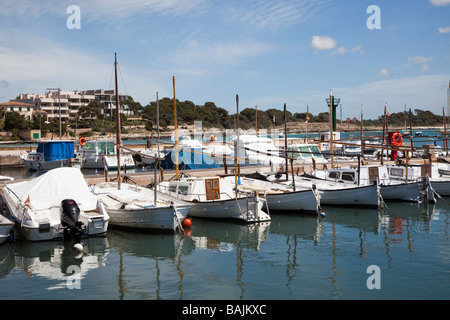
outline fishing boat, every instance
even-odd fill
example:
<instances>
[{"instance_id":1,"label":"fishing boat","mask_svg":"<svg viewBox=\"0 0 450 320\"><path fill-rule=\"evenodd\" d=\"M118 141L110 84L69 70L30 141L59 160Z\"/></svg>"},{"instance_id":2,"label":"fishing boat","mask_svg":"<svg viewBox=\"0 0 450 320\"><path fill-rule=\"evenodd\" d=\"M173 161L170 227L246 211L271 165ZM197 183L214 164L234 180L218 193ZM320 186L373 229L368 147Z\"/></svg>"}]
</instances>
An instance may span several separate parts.
<instances>
[{"instance_id":1,"label":"fishing boat","mask_svg":"<svg viewBox=\"0 0 450 320\"><path fill-rule=\"evenodd\" d=\"M106 138L100 139L89 140L83 145L81 149L77 151L77 155L80 159L82 168L89 169L104 169L105 167L108 169L117 169L118 163L116 153L116 143L113 139ZM120 155L120 164L121 168L125 167L130 168L135 167L135 163L131 153L122 153Z\"/></svg>"},{"instance_id":2,"label":"fishing boat","mask_svg":"<svg viewBox=\"0 0 450 320\"><path fill-rule=\"evenodd\" d=\"M263 201L258 195L252 194L238 194L234 188L235 184L235 177L227 176L211 177L184 177L177 180L159 182L158 189L161 193L158 197L169 199L174 199L181 200L193 205L187 216L202 218L223 219L236 219L251 223L256 222L271 221L270 215L263 211Z\"/></svg>"},{"instance_id":3,"label":"fishing boat","mask_svg":"<svg viewBox=\"0 0 450 320\"><path fill-rule=\"evenodd\" d=\"M309 143L297 143L288 145L288 156L294 159L294 164L310 164L314 162L317 163L326 163L327 161L321 152L317 144Z\"/></svg>"},{"instance_id":4,"label":"fishing boat","mask_svg":"<svg viewBox=\"0 0 450 320\"><path fill-rule=\"evenodd\" d=\"M50 170L33 180L7 184L2 188L2 197L10 215L25 238L30 241L39 241L57 239L73 236L78 240L83 236L98 236L106 233L108 225L109 216L103 205L96 196L92 194L79 168L62 167Z\"/></svg>"},{"instance_id":5,"label":"fishing boat","mask_svg":"<svg viewBox=\"0 0 450 320\"><path fill-rule=\"evenodd\" d=\"M110 224L115 227L130 229L171 231L173 232L178 228L183 231L181 221L186 218L188 212L191 206L180 201L162 201L157 199L157 192L140 186L122 182L127 176L121 176L120 166L116 162L117 174L117 180L114 182L108 182L100 183L92 187L93 194L97 196L107 209L110 215ZM116 121L116 154L110 157L116 157L116 161L121 161L119 154L119 146L121 142L120 133L120 125ZM115 55L116 93L116 101L119 101L118 96L117 69L117 54ZM120 119L119 114L119 104L116 109L116 120ZM105 147L114 147L114 144L104 144ZM154 156L153 161L159 160L159 157Z\"/></svg>"},{"instance_id":6,"label":"fishing boat","mask_svg":"<svg viewBox=\"0 0 450 320\"><path fill-rule=\"evenodd\" d=\"M357 186L359 185L341 183L319 179L315 179L310 176L294 176L295 180L295 186L301 188L307 188L311 189L316 188L320 196L320 205L337 206L352 206L372 208L377 208L381 207L380 187L376 184L363 185ZM282 183L286 183L293 185L291 176L287 180L285 174L279 173L274 175L270 175L266 178L270 181L286 181Z\"/></svg>"},{"instance_id":7,"label":"fishing boat","mask_svg":"<svg viewBox=\"0 0 450 320\"><path fill-rule=\"evenodd\" d=\"M238 150L237 154L238 160L241 165L272 165L276 166L284 164L285 160L283 157L284 152L281 152L280 149L275 146L274 140L266 137L262 137L255 135L241 135L235 138L231 141L231 145L234 152Z\"/></svg>"},{"instance_id":8,"label":"fishing boat","mask_svg":"<svg viewBox=\"0 0 450 320\"><path fill-rule=\"evenodd\" d=\"M406 179L405 171L401 167L380 165L381 166L369 165L366 165L358 167L336 168L325 170L314 170L311 176L321 179L342 183L357 185L370 185L378 182L380 189L380 193L383 200L394 200L414 202L435 202L435 198L430 186L429 178L423 177L413 177L409 171L408 179Z\"/></svg>"},{"instance_id":9,"label":"fishing boat","mask_svg":"<svg viewBox=\"0 0 450 320\"><path fill-rule=\"evenodd\" d=\"M0 244L4 243L8 238L10 235L10 234L14 227L14 222L10 220L4 216L0 214Z\"/></svg>"},{"instance_id":10,"label":"fishing boat","mask_svg":"<svg viewBox=\"0 0 450 320\"><path fill-rule=\"evenodd\" d=\"M35 152L30 152L21 156L23 164L24 164L30 169L36 171L43 171L53 169L59 167L70 166L77 163L78 161L75 157L74 141L70 140L48 140L39 142Z\"/></svg>"},{"instance_id":11,"label":"fishing boat","mask_svg":"<svg viewBox=\"0 0 450 320\"><path fill-rule=\"evenodd\" d=\"M174 232L178 229L182 230L182 223L193 205L180 201L166 201L156 198L152 189L128 183L121 183L119 190L117 182L104 182L91 186L92 192L99 198L104 205L110 217L110 226L124 229L139 230L152 230Z\"/></svg>"},{"instance_id":12,"label":"fishing boat","mask_svg":"<svg viewBox=\"0 0 450 320\"><path fill-rule=\"evenodd\" d=\"M265 207L269 212L280 211L284 212L289 211L307 213L319 213L320 203L320 196L315 189L303 188L301 187L297 188L293 188L284 184L268 181L264 181L247 177L241 177L239 188L239 190L255 192L266 200Z\"/></svg>"}]
</instances>

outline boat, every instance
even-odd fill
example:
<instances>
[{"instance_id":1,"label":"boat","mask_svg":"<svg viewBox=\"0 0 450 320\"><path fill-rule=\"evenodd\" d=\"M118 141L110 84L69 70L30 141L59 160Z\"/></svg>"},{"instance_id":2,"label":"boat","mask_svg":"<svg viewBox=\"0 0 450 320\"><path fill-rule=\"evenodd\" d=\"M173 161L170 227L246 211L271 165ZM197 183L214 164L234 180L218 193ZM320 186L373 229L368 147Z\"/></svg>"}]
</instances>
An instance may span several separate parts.
<instances>
[{"instance_id":1,"label":"boat","mask_svg":"<svg viewBox=\"0 0 450 320\"><path fill-rule=\"evenodd\" d=\"M30 152L21 156L23 164L24 164L30 169L36 171L45 171L59 167L70 166L77 163L78 161L75 156L74 140L44 140L39 142L35 152Z\"/></svg>"},{"instance_id":2,"label":"boat","mask_svg":"<svg viewBox=\"0 0 450 320\"><path fill-rule=\"evenodd\" d=\"M311 143L297 143L288 145L288 156L294 159L294 164L310 164L314 162L317 163L324 163L328 162L322 154L317 144Z\"/></svg>"},{"instance_id":3,"label":"boat","mask_svg":"<svg viewBox=\"0 0 450 320\"><path fill-rule=\"evenodd\" d=\"M136 163L147 167L148 166L154 166L155 161L155 157L157 157L161 159L165 157L165 154L162 152L157 153L159 152L157 150L149 149L145 149L138 151L133 154L133 157Z\"/></svg>"},{"instance_id":4,"label":"boat","mask_svg":"<svg viewBox=\"0 0 450 320\"><path fill-rule=\"evenodd\" d=\"M408 168L408 175L412 175L414 178L420 176L427 175L431 185L432 191L436 193L439 196L450 196L450 176L446 173L448 173L448 168L446 163L428 163L424 164L410 164Z\"/></svg>"},{"instance_id":5,"label":"boat","mask_svg":"<svg viewBox=\"0 0 450 320\"><path fill-rule=\"evenodd\" d=\"M6 184L2 190L2 197L8 212L15 222L19 230L28 241L41 241L65 238L71 236L78 240L83 236L98 236L106 233L108 225L109 216L103 205L96 196L92 194L79 168L64 167L50 170L36 178L28 181Z\"/></svg>"},{"instance_id":6,"label":"boat","mask_svg":"<svg viewBox=\"0 0 450 320\"><path fill-rule=\"evenodd\" d=\"M10 236L12 229L13 231L14 226L14 222L4 216L0 214L0 244L4 243Z\"/></svg>"},{"instance_id":7,"label":"boat","mask_svg":"<svg viewBox=\"0 0 450 320\"><path fill-rule=\"evenodd\" d=\"M110 224L114 227L118 227L127 229L148 230L157 230L174 232L177 228L183 230L181 223L186 217L192 205L178 201L166 201L158 200L157 193L153 190L121 181L124 180L133 180L127 176L121 176L120 168L117 168L117 180L114 182L105 182L92 186L91 191L101 201L108 211L110 218ZM120 126L117 125L116 148L120 142ZM117 55L115 61L115 72L117 80ZM119 105L116 109L116 119L119 119ZM118 157L120 152L116 152L113 157ZM104 147L114 146L114 144L109 145L105 143ZM116 95L118 94L117 83L116 79ZM115 101L119 101L118 96ZM154 156L154 161L158 158Z\"/></svg>"},{"instance_id":8,"label":"boat","mask_svg":"<svg viewBox=\"0 0 450 320\"><path fill-rule=\"evenodd\" d=\"M405 171L400 167L396 166L378 165L363 165L358 168L357 167L335 168L324 170L314 170L311 175L317 178L340 183L345 183L355 185L370 185L378 182L380 189L380 193L383 200L394 200L414 202L435 202L435 198L431 189L429 180L424 177L413 177L411 172L408 173L408 179L406 179Z\"/></svg>"},{"instance_id":9,"label":"boat","mask_svg":"<svg viewBox=\"0 0 450 320\"><path fill-rule=\"evenodd\" d=\"M14 177L2 175L0 175L0 182L14 181L15 180Z\"/></svg>"},{"instance_id":10,"label":"boat","mask_svg":"<svg viewBox=\"0 0 450 320\"><path fill-rule=\"evenodd\" d=\"M376 184L360 185L348 184L335 182L319 179L315 179L310 176L300 176L296 175L294 180L296 187L313 189L316 188L319 193L320 199L320 205L335 206L353 206L371 208L380 208L382 205L380 194L380 187ZM285 174L277 173L277 174L267 176L268 181L284 181L289 184L293 185L291 176L288 181Z\"/></svg>"},{"instance_id":11,"label":"boat","mask_svg":"<svg viewBox=\"0 0 450 320\"><path fill-rule=\"evenodd\" d=\"M185 170L204 169L219 168L219 165L205 153L202 153L201 149L188 149L184 148L179 150L172 149L159 163L160 168L164 169L172 170L177 169L177 163L178 165L178 170Z\"/></svg>"},{"instance_id":12,"label":"boat","mask_svg":"<svg viewBox=\"0 0 450 320\"><path fill-rule=\"evenodd\" d=\"M178 147L182 149L193 150L197 150L195 151L206 155L219 165L224 165L224 161L228 164L232 164L234 162L233 158L234 154L233 150L228 146L223 144L219 144L215 142L211 142L207 144L204 144L200 141L196 139L191 139L190 136L183 136L179 138Z\"/></svg>"},{"instance_id":13,"label":"boat","mask_svg":"<svg viewBox=\"0 0 450 320\"><path fill-rule=\"evenodd\" d=\"M88 169L104 169L105 167L109 170L117 169L116 143L114 139L106 138L100 139L88 140L81 149L76 152L77 156L80 158L81 164L81 168ZM120 156L120 166L122 167L131 168L135 166L135 162L131 153L122 153Z\"/></svg>"},{"instance_id":14,"label":"boat","mask_svg":"<svg viewBox=\"0 0 450 320\"><path fill-rule=\"evenodd\" d=\"M241 177L239 188L240 191L254 192L265 199L266 201L264 208L268 210L271 214L275 211L282 212L291 211L301 213L311 213L318 214L320 211L320 197L315 189L303 188L293 188L284 184L268 181L264 181L247 177Z\"/></svg>"},{"instance_id":15,"label":"boat","mask_svg":"<svg viewBox=\"0 0 450 320\"><path fill-rule=\"evenodd\" d=\"M263 201L258 195L252 194L238 194L235 189L235 177L227 176L213 176L211 177L184 177L177 180L160 182L157 187L160 192L159 197L164 197L167 199L174 199L181 200L193 205L188 214L191 217L218 219L237 219L248 223L270 221L270 215L263 211Z\"/></svg>"},{"instance_id":16,"label":"boat","mask_svg":"<svg viewBox=\"0 0 450 320\"><path fill-rule=\"evenodd\" d=\"M109 223L111 227L134 230L150 230L174 232L178 229L183 230L182 223L193 205L179 201L164 201L155 197L154 191L148 188L128 183L121 183L119 190L117 182L103 182L90 187L93 194L97 196L104 205L110 217Z\"/></svg>"},{"instance_id":17,"label":"boat","mask_svg":"<svg viewBox=\"0 0 450 320\"><path fill-rule=\"evenodd\" d=\"M277 166L285 164L284 152L275 146L274 140L266 137L262 137L254 135L241 135L232 139L231 144L234 153L238 147L237 157L240 165L272 165Z\"/></svg>"}]
</instances>

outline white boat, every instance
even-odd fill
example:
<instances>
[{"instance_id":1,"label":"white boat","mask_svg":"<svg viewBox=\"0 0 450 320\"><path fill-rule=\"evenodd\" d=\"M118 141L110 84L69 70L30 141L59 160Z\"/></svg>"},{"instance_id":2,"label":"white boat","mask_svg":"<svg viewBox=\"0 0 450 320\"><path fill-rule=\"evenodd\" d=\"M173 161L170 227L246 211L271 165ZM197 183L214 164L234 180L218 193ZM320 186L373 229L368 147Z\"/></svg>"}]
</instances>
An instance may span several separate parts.
<instances>
[{"instance_id":1,"label":"white boat","mask_svg":"<svg viewBox=\"0 0 450 320\"><path fill-rule=\"evenodd\" d=\"M74 140L45 140L39 142L35 152L30 152L21 156L23 164L25 164L29 169L37 171L44 171L60 167L69 166L78 163L78 159L75 158Z\"/></svg>"},{"instance_id":2,"label":"white boat","mask_svg":"<svg viewBox=\"0 0 450 320\"><path fill-rule=\"evenodd\" d=\"M10 235L10 234L14 227L14 222L12 221L0 214L0 244L1 244L7 240Z\"/></svg>"},{"instance_id":3,"label":"white boat","mask_svg":"<svg viewBox=\"0 0 450 320\"><path fill-rule=\"evenodd\" d=\"M14 181L14 178L9 176L0 175L0 182Z\"/></svg>"},{"instance_id":4,"label":"white boat","mask_svg":"<svg viewBox=\"0 0 450 320\"><path fill-rule=\"evenodd\" d=\"M237 153L238 160L240 164L265 165L272 165L277 166L285 164L284 152L275 146L274 140L266 137L261 137L254 135L240 135L238 140L237 137L232 140L233 153L236 149L237 145L239 149Z\"/></svg>"},{"instance_id":5,"label":"white boat","mask_svg":"<svg viewBox=\"0 0 450 320\"><path fill-rule=\"evenodd\" d=\"M112 139L104 138L106 139L99 139L91 140L87 141L85 145L81 149L77 151L77 155L80 159L82 168L91 169L104 169L106 165L107 169L117 169L116 142ZM120 165L122 169L125 165L127 168L131 168L135 166L135 163L131 153L122 153L120 156Z\"/></svg>"},{"instance_id":6,"label":"white boat","mask_svg":"<svg viewBox=\"0 0 450 320\"><path fill-rule=\"evenodd\" d=\"M234 188L235 182L233 177L220 177L203 177L181 178L180 180L168 181L163 181L158 184L158 190L162 192L158 197L167 196L171 199L176 199L185 201L193 205L188 215L193 217L219 219L228 218L242 220L246 222L257 222L270 221L270 215L263 211L263 200L256 195L242 195L238 193L237 198Z\"/></svg>"},{"instance_id":7,"label":"white boat","mask_svg":"<svg viewBox=\"0 0 450 320\"><path fill-rule=\"evenodd\" d=\"M411 164L408 168L408 175L414 175L414 177L427 174L433 191L437 193L440 196L450 196L450 177L447 173L446 164L440 163L433 163L431 164L425 164L417 165Z\"/></svg>"},{"instance_id":8,"label":"white boat","mask_svg":"<svg viewBox=\"0 0 450 320\"><path fill-rule=\"evenodd\" d=\"M307 213L319 213L320 201L320 196L315 189L301 188L301 187L294 189L284 184L268 181L264 181L241 176L241 183L239 186L239 190L256 192L257 193L266 200L266 205L269 211L269 212L278 211L291 211Z\"/></svg>"},{"instance_id":9,"label":"white boat","mask_svg":"<svg viewBox=\"0 0 450 320\"><path fill-rule=\"evenodd\" d=\"M294 159L294 164L310 164L314 161L316 163L324 163L328 162L324 157L321 152L317 144L309 143L298 143L296 144L292 144L288 145L288 156Z\"/></svg>"},{"instance_id":10,"label":"white boat","mask_svg":"<svg viewBox=\"0 0 450 320\"><path fill-rule=\"evenodd\" d=\"M155 199L154 191L148 188L121 182L119 190L117 182L104 182L91 186L92 191L103 203L110 217L110 226L126 229L143 230L153 230L175 232L177 228L182 229L181 224L186 217L192 205L178 201L164 201L159 198Z\"/></svg>"},{"instance_id":11,"label":"white boat","mask_svg":"<svg viewBox=\"0 0 450 320\"><path fill-rule=\"evenodd\" d=\"M163 152L158 152L157 150L149 149L144 149L139 151L134 154L134 158L136 162L137 163L145 166L149 166L154 164L155 163L155 159L156 157L162 159L166 156Z\"/></svg>"},{"instance_id":12,"label":"white boat","mask_svg":"<svg viewBox=\"0 0 450 320\"><path fill-rule=\"evenodd\" d=\"M370 185L378 182L380 189L380 193L383 200L395 200L415 202L436 202L428 180L426 178L412 177L412 172L408 173L409 180L405 178L405 172L400 169L403 167L391 166L381 166L364 165L359 168L355 167L340 168L336 168L325 170L314 170L312 173L313 176L318 178L341 183L346 183L356 185Z\"/></svg>"},{"instance_id":13,"label":"white boat","mask_svg":"<svg viewBox=\"0 0 450 320\"><path fill-rule=\"evenodd\" d=\"M59 239L72 234L77 239L81 236L94 236L103 234L107 231L109 216L102 203L91 192L79 168L62 167L51 170L32 180L6 184L2 190L2 196L10 215L14 220L18 228L28 241L37 241Z\"/></svg>"},{"instance_id":14,"label":"white boat","mask_svg":"<svg viewBox=\"0 0 450 320\"><path fill-rule=\"evenodd\" d=\"M380 195L380 187L376 184L362 185L358 186L353 184L347 184L312 178L304 176L295 176L295 187L314 189L315 188L319 191L321 205L338 206L354 206L372 208L378 208L382 205ZM266 177L271 181L286 181L286 174L277 174ZM292 177L289 177L288 183L292 186Z\"/></svg>"},{"instance_id":15,"label":"white boat","mask_svg":"<svg viewBox=\"0 0 450 320\"><path fill-rule=\"evenodd\" d=\"M205 154L211 158L215 162L220 165L224 165L224 160L229 165L234 163L234 152L229 146L215 142L210 142L205 144L200 141L196 139L191 139L190 136L181 136L178 141L178 147L182 149L192 149L196 152L200 152Z\"/></svg>"}]
</instances>

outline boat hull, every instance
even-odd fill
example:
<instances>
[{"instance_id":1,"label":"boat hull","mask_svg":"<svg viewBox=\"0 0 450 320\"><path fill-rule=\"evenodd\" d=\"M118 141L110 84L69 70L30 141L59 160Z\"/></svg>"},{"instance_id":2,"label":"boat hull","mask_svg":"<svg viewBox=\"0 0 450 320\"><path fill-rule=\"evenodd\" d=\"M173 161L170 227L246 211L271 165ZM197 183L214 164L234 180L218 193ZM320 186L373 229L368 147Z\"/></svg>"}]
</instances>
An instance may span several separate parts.
<instances>
[{"instance_id":1,"label":"boat hull","mask_svg":"<svg viewBox=\"0 0 450 320\"><path fill-rule=\"evenodd\" d=\"M422 202L422 197L420 193L418 183L400 183L398 184L391 184L387 185L383 184L380 185L380 192L383 200L402 201L417 202Z\"/></svg>"},{"instance_id":2,"label":"boat hull","mask_svg":"<svg viewBox=\"0 0 450 320\"><path fill-rule=\"evenodd\" d=\"M368 186L362 186L355 188L345 188L339 189L321 190L319 185L320 201L321 205L338 206L360 206L370 208L378 208L380 205L380 198L377 191L378 187L377 185L372 185Z\"/></svg>"},{"instance_id":3,"label":"boat hull","mask_svg":"<svg viewBox=\"0 0 450 320\"><path fill-rule=\"evenodd\" d=\"M112 227L126 229L153 230L169 231L174 232L178 225L175 209L170 206L163 208L159 207L139 210L116 210L112 209L108 210L110 217L110 226Z\"/></svg>"},{"instance_id":4,"label":"boat hull","mask_svg":"<svg viewBox=\"0 0 450 320\"><path fill-rule=\"evenodd\" d=\"M443 196L450 196L450 179L448 180L431 180L431 185L434 190L438 195Z\"/></svg>"},{"instance_id":5,"label":"boat hull","mask_svg":"<svg viewBox=\"0 0 450 320\"><path fill-rule=\"evenodd\" d=\"M272 213L272 210L277 211L295 211L309 213L319 213L319 202L312 190L302 190L300 191L295 191L283 193L272 193L274 194L267 193L265 197L269 211Z\"/></svg>"},{"instance_id":6,"label":"boat hull","mask_svg":"<svg viewBox=\"0 0 450 320\"><path fill-rule=\"evenodd\" d=\"M65 236L64 232L65 228L61 226L61 221L51 221L48 219L42 219L39 221L32 221L23 217L31 213L23 213L23 211L18 211L12 212L8 204L8 209L15 220L17 228L25 239L31 242L35 242L53 240L63 239ZM80 214L80 219L86 227L83 230L81 236L86 237L100 236L106 234L108 226L108 219L105 219L104 216Z\"/></svg>"},{"instance_id":7,"label":"boat hull","mask_svg":"<svg viewBox=\"0 0 450 320\"><path fill-rule=\"evenodd\" d=\"M0 216L0 244L4 243L8 238L10 235L10 234L14 227L14 222L13 222L6 218L2 216Z\"/></svg>"},{"instance_id":8,"label":"boat hull","mask_svg":"<svg viewBox=\"0 0 450 320\"><path fill-rule=\"evenodd\" d=\"M226 218L242 220L246 222L254 222L271 221L270 216L263 211L263 201L257 197L245 197L245 198L208 201L192 201L193 206L191 210L189 211L188 216L194 217L216 219L222 219Z\"/></svg>"}]
</instances>

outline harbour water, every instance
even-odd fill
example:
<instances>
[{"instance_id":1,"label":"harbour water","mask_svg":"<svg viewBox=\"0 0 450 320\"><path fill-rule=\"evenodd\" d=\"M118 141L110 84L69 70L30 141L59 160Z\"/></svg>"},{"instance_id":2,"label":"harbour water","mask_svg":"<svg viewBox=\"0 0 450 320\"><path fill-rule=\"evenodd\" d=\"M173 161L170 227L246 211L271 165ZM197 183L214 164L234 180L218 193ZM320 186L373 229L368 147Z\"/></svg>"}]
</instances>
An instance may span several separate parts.
<instances>
[{"instance_id":1,"label":"harbour water","mask_svg":"<svg viewBox=\"0 0 450 320\"><path fill-rule=\"evenodd\" d=\"M325 207L326 218L297 214L275 214L269 223L249 225L230 221L217 221L193 219L193 224L187 235L177 234L137 233L110 229L105 237L83 239L84 251L81 255L74 250L70 241L55 241L31 243L25 241L7 242L0 246L0 299L19 300L77 299L90 300L220 300L235 301L256 300L260 301L289 300L406 300L413 299L437 300L450 299L450 199L441 200L435 205L392 202L383 210Z\"/></svg>"},{"instance_id":2,"label":"harbour water","mask_svg":"<svg viewBox=\"0 0 450 320\"><path fill-rule=\"evenodd\" d=\"M75 252L71 241L55 241L31 243L24 240L8 241L0 245L0 300L159 300L182 301L224 300L228 301L335 300L450 300L450 198L442 198L435 204L417 204L401 202L388 202L383 210L355 208L324 207L325 217L297 214L273 213L271 222L259 224L247 224L231 221L220 221L193 219L192 227L184 234L141 233L109 229L105 237L83 239L84 253ZM2 168L0 174L28 178L31 173L25 168L13 169Z\"/></svg>"}]
</instances>

